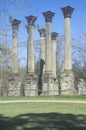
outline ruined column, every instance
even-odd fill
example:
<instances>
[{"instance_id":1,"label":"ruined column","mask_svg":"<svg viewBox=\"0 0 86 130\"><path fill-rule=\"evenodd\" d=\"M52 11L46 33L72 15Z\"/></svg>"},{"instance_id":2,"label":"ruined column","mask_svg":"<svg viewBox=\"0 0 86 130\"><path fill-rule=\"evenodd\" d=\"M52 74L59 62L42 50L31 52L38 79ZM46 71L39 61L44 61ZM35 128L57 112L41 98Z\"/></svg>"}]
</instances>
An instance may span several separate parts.
<instances>
[{"instance_id":1,"label":"ruined column","mask_svg":"<svg viewBox=\"0 0 86 130\"><path fill-rule=\"evenodd\" d=\"M38 30L40 34L40 60L42 63L43 61L45 65L45 43L46 33L46 29L43 28ZM43 66L43 73L45 70L45 66Z\"/></svg>"},{"instance_id":2,"label":"ruined column","mask_svg":"<svg viewBox=\"0 0 86 130\"><path fill-rule=\"evenodd\" d=\"M56 80L56 39L58 35L58 33L54 32L52 32L51 35L52 47L52 68L54 77Z\"/></svg>"},{"instance_id":3,"label":"ruined column","mask_svg":"<svg viewBox=\"0 0 86 130\"><path fill-rule=\"evenodd\" d=\"M40 35L40 67L39 71L38 84L38 91L39 89L38 94L38 95L42 94L42 76L45 72L45 41L46 33L46 29L42 28L38 30Z\"/></svg>"},{"instance_id":4,"label":"ruined column","mask_svg":"<svg viewBox=\"0 0 86 130\"><path fill-rule=\"evenodd\" d=\"M26 16L26 19L28 23L27 28L28 32L27 30L28 34L28 38L27 49L27 72L30 74L34 74L34 24L37 18L37 17L30 15L32 16Z\"/></svg>"},{"instance_id":5,"label":"ruined column","mask_svg":"<svg viewBox=\"0 0 86 130\"><path fill-rule=\"evenodd\" d=\"M19 24L22 22L16 19L14 19L11 21L12 31L12 45L13 43L12 50L12 73L9 77L9 83L8 92L8 96L20 96L21 92L21 80L19 75L18 66L18 32Z\"/></svg>"},{"instance_id":6,"label":"ruined column","mask_svg":"<svg viewBox=\"0 0 86 130\"><path fill-rule=\"evenodd\" d=\"M52 50L51 35L51 25L52 19L54 15L54 13L50 11L46 12L43 12L44 18L45 16L46 28L46 44L45 49L46 47L45 54L45 72L43 76L43 86L42 91L43 89L43 94L50 95L57 95L58 91L57 90L58 88L55 83L56 83L54 77L52 67Z\"/></svg>"},{"instance_id":7,"label":"ruined column","mask_svg":"<svg viewBox=\"0 0 86 130\"><path fill-rule=\"evenodd\" d=\"M70 23L70 19L73 12L74 8L73 8L69 6L65 7L63 7L62 10L64 17L64 41L65 39L64 44L65 44L64 48L65 46L64 51L64 70L72 70L72 66L71 55L71 34Z\"/></svg>"},{"instance_id":8,"label":"ruined column","mask_svg":"<svg viewBox=\"0 0 86 130\"><path fill-rule=\"evenodd\" d=\"M27 27L28 37L27 43L28 41L27 46L27 73L25 85L25 96L36 96L37 94L37 75L36 77L35 72L34 57L34 24L37 18L38 17L36 17L32 15L28 16L26 16L26 19L28 23Z\"/></svg>"},{"instance_id":9,"label":"ruined column","mask_svg":"<svg viewBox=\"0 0 86 130\"><path fill-rule=\"evenodd\" d=\"M63 87L61 89L63 94L72 94L74 90L74 76L72 71L72 67L71 52L71 34L70 23L70 19L73 12L74 8L73 8L69 6L61 8L62 11L64 16L64 68L62 76L62 81L63 79L62 83L61 87Z\"/></svg>"},{"instance_id":10,"label":"ruined column","mask_svg":"<svg viewBox=\"0 0 86 130\"><path fill-rule=\"evenodd\" d=\"M16 19L15 19L11 21L12 29L12 67L13 73L18 73L18 32L19 24L22 22Z\"/></svg>"},{"instance_id":11,"label":"ruined column","mask_svg":"<svg viewBox=\"0 0 86 130\"><path fill-rule=\"evenodd\" d=\"M45 60L45 71L48 72L52 72L52 58L51 53L52 55L51 49L52 51L51 37L51 25L52 19L54 15L54 13L50 11L46 12L43 12L43 16L45 17L46 27L46 47Z\"/></svg>"}]
</instances>

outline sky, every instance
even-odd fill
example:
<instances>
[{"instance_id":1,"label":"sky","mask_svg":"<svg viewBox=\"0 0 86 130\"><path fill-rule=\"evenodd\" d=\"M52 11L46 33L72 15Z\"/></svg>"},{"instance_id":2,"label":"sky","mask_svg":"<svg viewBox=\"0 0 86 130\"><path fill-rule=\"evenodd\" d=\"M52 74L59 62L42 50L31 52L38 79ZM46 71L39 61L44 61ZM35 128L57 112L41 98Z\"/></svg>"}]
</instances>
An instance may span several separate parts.
<instances>
[{"instance_id":1,"label":"sky","mask_svg":"<svg viewBox=\"0 0 86 130\"><path fill-rule=\"evenodd\" d=\"M52 31L55 31L59 33L59 35L64 35L64 19L63 14L61 10L61 7L64 7L69 5L74 8L74 11L71 18L71 32L73 36L77 34L81 31L86 31L86 27L85 29L86 23L86 0L42 0L44 1L40 0L0 0L0 12L1 10L5 10L4 13L5 17L3 21L4 22L6 22L5 18L7 18L7 23L10 15L12 18L21 20L20 30L25 27L25 26L27 23L25 16L33 15L37 17L37 19L35 23L35 25L39 25L41 27L45 27L45 20L42 14L42 12L51 11L55 13L55 14L52 20ZM38 34L36 29L35 28L36 34L35 39L37 39L39 38L39 34ZM8 2L9 1L11 2Z\"/></svg>"},{"instance_id":2,"label":"sky","mask_svg":"<svg viewBox=\"0 0 86 130\"><path fill-rule=\"evenodd\" d=\"M61 8L69 5L70 6L74 8L74 12L72 13L71 20L71 35L72 39L77 39L82 33L86 32L86 0L0 0L0 30L5 27L5 30L7 27L10 37L12 33L11 25L9 21L9 17L13 17L11 18L21 20L21 23L19 27L19 39L20 45L22 41L28 42L27 41L27 31L25 27L27 24L27 20L26 22L25 16L33 15L37 17L37 19L35 23L34 40L39 40L40 37L38 32L37 25L38 25L42 28L46 27L45 26L45 20L43 15L42 12L51 11L55 13L55 14L52 20L51 31L59 33L59 37L60 36L64 35L64 19L63 14L61 10ZM22 49L21 49L19 50L24 50Z\"/></svg>"}]
</instances>

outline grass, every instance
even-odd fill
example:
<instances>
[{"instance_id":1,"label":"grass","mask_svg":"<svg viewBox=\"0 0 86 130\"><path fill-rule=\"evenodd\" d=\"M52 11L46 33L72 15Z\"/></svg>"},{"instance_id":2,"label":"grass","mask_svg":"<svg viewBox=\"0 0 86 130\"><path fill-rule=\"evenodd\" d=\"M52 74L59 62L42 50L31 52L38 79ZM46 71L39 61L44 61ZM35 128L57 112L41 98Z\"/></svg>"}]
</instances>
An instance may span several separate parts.
<instances>
[{"instance_id":1,"label":"grass","mask_svg":"<svg viewBox=\"0 0 86 130\"><path fill-rule=\"evenodd\" d=\"M62 103L49 103L51 102L45 103L40 103L34 102L36 103L15 103L9 104L11 103L5 104L0 104L0 130L86 130L86 104L82 104Z\"/></svg>"},{"instance_id":2,"label":"grass","mask_svg":"<svg viewBox=\"0 0 86 130\"><path fill-rule=\"evenodd\" d=\"M71 96L67 95L65 96L63 95L59 96L36 96L30 97L32 96L20 97L0 97L0 101L5 100L35 100L33 99L40 100L49 100L47 99L52 100L62 100L60 99L65 100L86 100L86 95L69 95Z\"/></svg>"}]
</instances>

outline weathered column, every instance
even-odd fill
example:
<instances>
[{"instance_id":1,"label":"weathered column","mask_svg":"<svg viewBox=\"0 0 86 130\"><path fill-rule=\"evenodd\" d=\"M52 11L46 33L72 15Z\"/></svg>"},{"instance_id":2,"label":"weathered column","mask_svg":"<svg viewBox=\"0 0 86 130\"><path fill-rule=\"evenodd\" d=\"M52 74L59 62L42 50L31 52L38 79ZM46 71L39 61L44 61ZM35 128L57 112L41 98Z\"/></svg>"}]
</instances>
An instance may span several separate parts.
<instances>
[{"instance_id":1,"label":"weathered column","mask_svg":"<svg viewBox=\"0 0 86 130\"><path fill-rule=\"evenodd\" d=\"M62 8L62 10L64 17L64 41L65 39L64 44L65 44L64 48L65 46L64 53L64 70L72 70L72 66L71 55L71 34L70 23L70 19L73 12L74 8L73 8L69 6Z\"/></svg>"},{"instance_id":2,"label":"weathered column","mask_svg":"<svg viewBox=\"0 0 86 130\"><path fill-rule=\"evenodd\" d=\"M45 65L45 43L46 33L46 29L43 28L38 30L40 34L40 59L42 63L43 61ZM45 66L43 66L43 73L45 70Z\"/></svg>"},{"instance_id":3,"label":"weathered column","mask_svg":"<svg viewBox=\"0 0 86 130\"><path fill-rule=\"evenodd\" d=\"M45 16L46 28L46 47L45 60L45 71L48 72L52 72L52 56L51 53L52 55L51 49L52 51L51 38L51 25L52 19L54 15L54 13L50 11L46 12L43 12L44 18Z\"/></svg>"},{"instance_id":4,"label":"weathered column","mask_svg":"<svg viewBox=\"0 0 86 130\"><path fill-rule=\"evenodd\" d=\"M39 95L42 94L42 75L44 74L45 70L45 41L46 33L46 29L42 28L38 30L40 35L40 68L38 80L38 91L39 89L38 93Z\"/></svg>"},{"instance_id":5,"label":"weathered column","mask_svg":"<svg viewBox=\"0 0 86 130\"><path fill-rule=\"evenodd\" d=\"M37 94L37 76L35 74L34 57L34 24L37 18L37 17L30 15L31 16L26 16L26 19L28 23L27 29L28 35L27 51L27 73L25 85L25 96L36 96Z\"/></svg>"},{"instance_id":6,"label":"weathered column","mask_svg":"<svg viewBox=\"0 0 86 130\"><path fill-rule=\"evenodd\" d=\"M22 22L16 19L15 19L11 21L12 29L12 46L13 44L12 51L13 54L12 55L12 67L13 73L18 73L18 32L19 24Z\"/></svg>"},{"instance_id":7,"label":"weathered column","mask_svg":"<svg viewBox=\"0 0 86 130\"><path fill-rule=\"evenodd\" d=\"M71 33L70 29L71 31L70 26L70 19L73 12L74 8L73 8L69 6L61 8L62 11L64 16L64 66L63 64L64 68L64 69L62 73L61 89L61 93L64 94L73 94L75 90L74 89L74 76L72 71L72 67L71 52Z\"/></svg>"},{"instance_id":8,"label":"weathered column","mask_svg":"<svg viewBox=\"0 0 86 130\"><path fill-rule=\"evenodd\" d=\"M18 32L19 24L22 22L16 19L15 19L11 21L12 29L13 33L12 31L12 40L13 44L12 51L12 73L9 78L9 83L8 92L8 96L20 96L21 92L21 80L19 75L18 66Z\"/></svg>"},{"instance_id":9,"label":"weathered column","mask_svg":"<svg viewBox=\"0 0 86 130\"><path fill-rule=\"evenodd\" d=\"M56 39L58 35L58 33L54 32L52 32L51 35L52 47L52 68L54 77L56 80Z\"/></svg>"},{"instance_id":10,"label":"weathered column","mask_svg":"<svg viewBox=\"0 0 86 130\"><path fill-rule=\"evenodd\" d=\"M51 95L57 95L58 93L58 87L55 81L52 68L52 51L51 36L51 25L52 19L54 15L54 13L50 11L46 12L43 12L44 18L45 16L46 28L46 44L45 49L46 47L45 54L45 72L43 76L43 88L42 89L44 94Z\"/></svg>"},{"instance_id":11,"label":"weathered column","mask_svg":"<svg viewBox=\"0 0 86 130\"><path fill-rule=\"evenodd\" d=\"M26 16L26 19L28 23L27 29L28 31L27 30L28 34L28 38L27 49L27 71L29 74L33 74L34 72L34 24L37 18L37 17L30 15L32 16Z\"/></svg>"}]
</instances>

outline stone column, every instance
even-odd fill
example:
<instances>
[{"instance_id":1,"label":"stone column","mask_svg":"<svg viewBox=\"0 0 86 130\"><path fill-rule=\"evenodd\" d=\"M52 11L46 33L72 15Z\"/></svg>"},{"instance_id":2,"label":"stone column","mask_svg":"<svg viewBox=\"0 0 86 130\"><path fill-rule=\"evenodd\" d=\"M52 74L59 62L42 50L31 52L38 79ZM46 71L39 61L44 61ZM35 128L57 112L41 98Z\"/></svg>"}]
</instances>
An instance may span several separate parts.
<instances>
[{"instance_id":1,"label":"stone column","mask_svg":"<svg viewBox=\"0 0 86 130\"><path fill-rule=\"evenodd\" d=\"M39 92L38 90L38 95L42 94L42 75L44 74L45 70L45 41L46 33L46 29L42 28L38 30L40 35L40 68L38 82L38 88Z\"/></svg>"},{"instance_id":2,"label":"stone column","mask_svg":"<svg viewBox=\"0 0 86 130\"><path fill-rule=\"evenodd\" d=\"M72 66L71 55L71 36L70 23L70 19L73 12L74 8L73 8L69 6L62 8L62 10L64 17L64 41L65 39L64 44L65 44L64 48L65 46L64 53L64 70L72 70Z\"/></svg>"},{"instance_id":3,"label":"stone column","mask_svg":"<svg viewBox=\"0 0 86 130\"><path fill-rule=\"evenodd\" d=\"M30 15L32 16L26 16L26 19L28 23L27 30L28 34L28 38L27 49L27 72L30 74L34 74L34 24L37 18L37 17Z\"/></svg>"},{"instance_id":4,"label":"stone column","mask_svg":"<svg viewBox=\"0 0 86 130\"><path fill-rule=\"evenodd\" d=\"M71 38L70 23L70 19L73 12L74 8L73 8L69 6L61 8L62 11L64 16L64 69L62 75L62 84L61 85L62 89L61 87L62 92L60 93L65 94L73 94L74 90L74 76L72 71L72 67L71 52Z\"/></svg>"},{"instance_id":5,"label":"stone column","mask_svg":"<svg viewBox=\"0 0 86 130\"><path fill-rule=\"evenodd\" d=\"M12 67L13 73L18 73L18 32L19 24L22 22L16 19L15 19L11 21L12 29L12 45L13 43L12 51L13 55L12 53Z\"/></svg>"},{"instance_id":6,"label":"stone column","mask_svg":"<svg viewBox=\"0 0 86 130\"><path fill-rule=\"evenodd\" d=\"M52 69L52 51L51 36L51 25L52 19L54 15L54 13L50 11L46 12L43 12L44 18L45 16L46 28L46 44L45 48L46 46L45 55L45 72L43 76L43 88L42 89L44 94L49 95L57 95L58 93L58 86L54 83L56 83L54 79L54 77Z\"/></svg>"},{"instance_id":7,"label":"stone column","mask_svg":"<svg viewBox=\"0 0 86 130\"><path fill-rule=\"evenodd\" d=\"M52 32L51 35L52 47L52 68L54 77L56 80L56 39L58 35L58 33L54 32Z\"/></svg>"},{"instance_id":8,"label":"stone column","mask_svg":"<svg viewBox=\"0 0 86 130\"><path fill-rule=\"evenodd\" d=\"M8 96L20 96L21 92L21 80L19 75L18 66L18 32L19 24L22 22L16 19L12 20L11 22L13 34L12 32L12 40L13 44L12 51L13 55L12 56L12 73L9 78L9 83L8 92Z\"/></svg>"},{"instance_id":9,"label":"stone column","mask_svg":"<svg viewBox=\"0 0 86 130\"><path fill-rule=\"evenodd\" d=\"M43 28L38 30L40 34L40 59L43 63L44 62L45 65L45 43L46 33L46 29ZM43 66L43 73L45 70L45 66Z\"/></svg>"},{"instance_id":10,"label":"stone column","mask_svg":"<svg viewBox=\"0 0 86 130\"><path fill-rule=\"evenodd\" d=\"M25 96L36 96L37 94L37 76L35 74L34 57L34 24L37 18L38 17L36 17L32 15L28 16L26 16L26 19L28 23L27 29L28 35L27 51L27 73L25 85Z\"/></svg>"},{"instance_id":11,"label":"stone column","mask_svg":"<svg viewBox=\"0 0 86 130\"><path fill-rule=\"evenodd\" d=\"M43 12L44 18L45 16L46 28L46 48L45 61L45 71L48 72L52 72L52 56L51 53L52 55L51 49L52 51L51 38L51 25L52 19L54 15L54 13L50 11L46 12Z\"/></svg>"}]
</instances>

